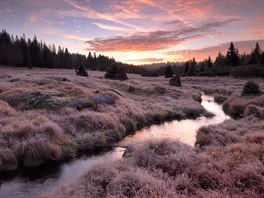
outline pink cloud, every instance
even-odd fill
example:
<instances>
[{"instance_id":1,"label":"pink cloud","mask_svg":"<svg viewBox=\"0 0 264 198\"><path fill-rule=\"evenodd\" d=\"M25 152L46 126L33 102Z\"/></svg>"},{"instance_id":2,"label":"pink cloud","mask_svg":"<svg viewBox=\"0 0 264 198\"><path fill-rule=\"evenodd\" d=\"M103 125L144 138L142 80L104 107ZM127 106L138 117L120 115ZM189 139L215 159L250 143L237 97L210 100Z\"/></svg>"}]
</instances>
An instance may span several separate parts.
<instances>
[{"instance_id":1,"label":"pink cloud","mask_svg":"<svg viewBox=\"0 0 264 198\"><path fill-rule=\"evenodd\" d=\"M215 30L215 29L224 25L239 20L237 19L230 20L224 21L219 21L203 24L198 27L186 27L180 30L168 30L148 32L139 32L134 34L130 36L119 36L108 38L99 38L92 40L86 41L92 48L87 50L94 50L102 52L107 51L109 52L114 51L124 51L122 52L131 51L152 51L165 49L174 46L183 42L184 41L198 37L202 37L207 34Z\"/></svg>"},{"instance_id":2,"label":"pink cloud","mask_svg":"<svg viewBox=\"0 0 264 198\"><path fill-rule=\"evenodd\" d=\"M87 41L88 38L80 37L75 35L69 34L64 34L64 36L63 34L64 38L76 40L81 41Z\"/></svg>"}]
</instances>

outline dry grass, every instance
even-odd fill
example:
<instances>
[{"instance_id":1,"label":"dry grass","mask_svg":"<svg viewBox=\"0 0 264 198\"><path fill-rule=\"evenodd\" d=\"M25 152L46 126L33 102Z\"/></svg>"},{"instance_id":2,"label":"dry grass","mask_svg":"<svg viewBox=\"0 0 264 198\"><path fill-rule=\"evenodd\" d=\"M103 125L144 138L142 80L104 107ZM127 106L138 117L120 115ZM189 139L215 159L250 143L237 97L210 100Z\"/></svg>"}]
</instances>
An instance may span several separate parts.
<instances>
[{"instance_id":1,"label":"dry grass","mask_svg":"<svg viewBox=\"0 0 264 198\"><path fill-rule=\"evenodd\" d=\"M208 146L203 150L193 148L178 142L166 141L149 143L138 149L133 153L131 158L127 158L122 160L98 166L92 169L77 183L72 186L67 186L47 196L52 197L63 197L67 196L76 197L252 197L263 197L264 193L264 165L259 156L261 152L263 156L263 144L251 143L247 145L239 143L234 143L220 148L218 144ZM244 137L240 139L244 142Z\"/></svg>"},{"instance_id":2,"label":"dry grass","mask_svg":"<svg viewBox=\"0 0 264 198\"><path fill-rule=\"evenodd\" d=\"M94 168L76 184L72 186L68 186L51 194L50 197L62 196L83 197L169 197L217 197L221 198L226 197L264 197L264 121L261 112L263 103L259 102L259 98L256 97L248 99L242 98L242 100L250 104L242 107L243 111L242 119L236 120L230 119L221 124L214 126L203 127L198 130L197 137L196 147L193 148L178 142L172 142L168 140L160 142L150 142L139 148L132 154L131 158L127 158L113 163L105 164L100 167ZM225 88L226 89L234 90L234 93L220 93L227 96L228 100L238 93L237 89L243 87L243 80ZM99 179L105 181L103 188L91 181ZM206 77L200 85L199 89L205 88L208 79ZM199 79L190 79L189 83L199 85ZM107 176L104 173L109 171L110 168L112 173ZM219 78L219 81L223 81L228 79ZM95 170L101 175L94 175ZM79 193L84 191L78 189L85 189L85 193ZM219 95L219 90L214 93ZM101 192L98 194L92 194L95 192ZM157 194L158 191L163 194Z\"/></svg>"},{"instance_id":3,"label":"dry grass","mask_svg":"<svg viewBox=\"0 0 264 198\"><path fill-rule=\"evenodd\" d=\"M152 124L174 119L195 118L205 113L199 101L200 95L199 91L192 87L188 78L182 87L170 87L168 80L161 77L157 78L144 78L138 75L129 75L129 80L125 81L114 81L103 78L104 72L90 72L89 77L85 79L75 75L74 71L70 70L63 70L35 69L31 70L16 68L0 68L1 74L10 78L1 78L0 95L0 148L7 150L12 154L15 147L22 146L21 153L16 154L18 164L21 165L31 164L31 162L23 162L31 159L33 164L38 164L43 163L49 160L59 160L75 156L78 151L98 148L112 145L126 136L145 126ZM91 98L97 92L109 95L115 100L115 104L99 104L95 105ZM134 88L132 92L128 90L132 85ZM40 141L39 147L34 142ZM48 153L49 157L45 156L44 152ZM29 156L23 157L30 152ZM50 144L44 143L46 140ZM39 151L43 148L43 152Z\"/></svg>"},{"instance_id":4,"label":"dry grass","mask_svg":"<svg viewBox=\"0 0 264 198\"><path fill-rule=\"evenodd\" d=\"M67 156L73 156L79 150L84 150L107 145L115 142L137 129L149 123L160 122L168 118L196 116L203 112L197 98L198 90L202 90L213 95L220 95L229 97L226 102L229 108L236 113L241 111L243 118L239 120L229 120L220 125L201 128L197 135L197 146L193 148L178 142L172 142L168 140L160 142L150 142L139 148L128 158L94 167L75 184L65 187L45 197L174 197L264 197L264 150L263 139L264 123L262 115L263 101L263 96L249 97L237 97L241 92L245 80L226 78L182 78L183 87L170 87L165 78L145 78L135 75L129 75L129 80L124 82L107 80L102 78L102 73L98 72L90 73L90 77L84 80L75 76L73 72L68 70L21 70L19 75L13 74L13 70L4 69L3 73L20 80L16 82L9 82L9 78L1 79L0 96L0 105L4 107L0 117L0 169L5 170L13 168L19 164L36 165L49 160L59 160ZM110 94L115 98L115 105L99 104L96 109L90 108L79 110L73 107L64 107L56 111L45 109L33 109L26 111L19 105L10 106L6 103L11 99L35 91L39 91L58 99L79 97L88 100L97 91ZM56 72L70 80L63 81L55 76ZM264 83L257 79L261 89L264 89ZM132 92L127 90L131 84L135 88Z\"/></svg>"}]
</instances>

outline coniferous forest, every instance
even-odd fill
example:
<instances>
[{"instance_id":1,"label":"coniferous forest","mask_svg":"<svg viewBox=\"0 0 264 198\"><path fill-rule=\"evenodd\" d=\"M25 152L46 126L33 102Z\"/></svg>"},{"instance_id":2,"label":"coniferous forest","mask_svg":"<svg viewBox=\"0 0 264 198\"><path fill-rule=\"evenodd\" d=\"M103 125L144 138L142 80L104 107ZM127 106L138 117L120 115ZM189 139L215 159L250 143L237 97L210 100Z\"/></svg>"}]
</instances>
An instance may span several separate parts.
<instances>
[{"instance_id":1,"label":"coniferous forest","mask_svg":"<svg viewBox=\"0 0 264 198\"><path fill-rule=\"evenodd\" d=\"M0 65L23 67L58 68L71 69L76 67L81 64L87 69L91 70L106 71L114 63L124 68L129 73L136 73L145 76L157 76L166 74L166 66L172 69L173 73L177 73L183 76L226 76L231 75L235 77L264 77L264 53L257 42L251 53L246 53L240 54L238 47L237 49L232 41L225 55L220 52L213 62L210 56L205 60L197 62L194 57L193 59L186 62L172 63L167 63L162 66L153 68L150 66L136 66L119 62L112 58L99 54L89 52L87 57L86 55L75 53L70 53L67 48L57 47L54 45L48 45L44 42L38 40L36 36L32 39L27 39L25 35L21 37L11 35L3 29L0 33Z\"/></svg>"},{"instance_id":2,"label":"coniferous forest","mask_svg":"<svg viewBox=\"0 0 264 198\"><path fill-rule=\"evenodd\" d=\"M12 66L19 67L26 67L33 68L31 67L50 68L58 68L71 69L80 65L80 64L84 65L87 69L91 70L106 71L108 67L115 63L125 68L129 72L137 73L137 69L135 66L118 62L116 62L114 58L110 58L106 56L94 53L89 52L87 56L81 54L75 53L70 53L67 48L63 48L58 45L58 49L55 45L48 45L44 42L38 40L36 36L32 39L27 39L25 35L21 37L10 35L7 31L3 30L0 33L0 65Z\"/></svg>"}]
</instances>

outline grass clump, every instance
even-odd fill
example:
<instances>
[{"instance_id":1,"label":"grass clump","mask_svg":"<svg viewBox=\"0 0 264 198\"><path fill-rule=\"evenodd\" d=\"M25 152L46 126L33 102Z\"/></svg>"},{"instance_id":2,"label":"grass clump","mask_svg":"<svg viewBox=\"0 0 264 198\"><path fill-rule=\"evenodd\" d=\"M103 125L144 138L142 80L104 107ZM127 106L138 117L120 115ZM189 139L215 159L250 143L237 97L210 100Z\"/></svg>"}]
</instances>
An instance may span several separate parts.
<instances>
[{"instance_id":1,"label":"grass clump","mask_svg":"<svg viewBox=\"0 0 264 198\"><path fill-rule=\"evenodd\" d=\"M242 94L242 96L249 95L257 95L261 94L261 92L258 84L253 81L248 81L248 82L244 84Z\"/></svg>"},{"instance_id":2,"label":"grass clump","mask_svg":"<svg viewBox=\"0 0 264 198\"><path fill-rule=\"evenodd\" d=\"M127 90L130 94L131 93L135 91L135 87L131 85L130 85Z\"/></svg>"}]
</instances>

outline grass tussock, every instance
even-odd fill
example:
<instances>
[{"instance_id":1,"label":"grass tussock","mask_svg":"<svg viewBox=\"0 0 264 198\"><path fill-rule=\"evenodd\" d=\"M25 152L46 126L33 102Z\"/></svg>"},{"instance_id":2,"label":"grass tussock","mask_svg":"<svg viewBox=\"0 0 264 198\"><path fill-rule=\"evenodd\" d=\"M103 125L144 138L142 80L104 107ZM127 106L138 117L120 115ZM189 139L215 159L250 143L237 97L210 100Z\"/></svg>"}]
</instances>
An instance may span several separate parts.
<instances>
[{"instance_id":1,"label":"grass tussock","mask_svg":"<svg viewBox=\"0 0 264 198\"><path fill-rule=\"evenodd\" d=\"M15 116L17 114L16 110L8 105L9 104L5 102L0 100L0 117L11 116Z\"/></svg>"},{"instance_id":2,"label":"grass tussock","mask_svg":"<svg viewBox=\"0 0 264 198\"><path fill-rule=\"evenodd\" d=\"M74 157L79 151L96 149L102 147L112 145L126 136L148 125L174 119L195 118L200 116L204 111L200 103L200 91L193 87L193 79L182 79L184 87L174 87L169 85L166 79L162 77L152 78L138 76L130 73L128 81L115 81L103 78L104 73L100 72L89 72L89 78L84 80L76 75L71 70L24 70L13 68L1 68L1 70L15 80L10 80L7 78L1 78L0 99L0 149L6 150L15 157L20 167L26 164L39 164L51 160L61 160ZM95 105L92 99L96 93L100 93L110 95L116 102L109 104L102 103ZM193 97L188 97L191 91ZM48 156L43 155L46 151ZM40 141L40 146L36 144ZM15 154L13 154L16 147Z\"/></svg>"},{"instance_id":3,"label":"grass tussock","mask_svg":"<svg viewBox=\"0 0 264 198\"><path fill-rule=\"evenodd\" d=\"M149 143L133 153L131 158L124 159L121 161L98 166L89 171L76 185L61 189L49 197L77 196L84 197L164 197L226 197L230 196L235 197L242 197L250 195L261 197L264 195L263 187L264 177L264 165L253 153L246 155L234 150L229 146L222 148L216 146L204 151L196 151L192 148L177 142L162 141L164 142Z\"/></svg>"},{"instance_id":4,"label":"grass tussock","mask_svg":"<svg viewBox=\"0 0 264 198\"><path fill-rule=\"evenodd\" d=\"M50 197L61 196L66 196L93 197L160 197L260 197L264 197L264 134L263 132L264 120L253 115L237 120L228 120L221 124L214 126L203 127L197 131L197 138L196 147L194 148L178 142L174 142L167 140L156 142L149 142L142 146L136 149L130 158L96 167L91 170L76 184L57 191ZM86 189L85 193L81 194L77 188Z\"/></svg>"},{"instance_id":5,"label":"grass tussock","mask_svg":"<svg viewBox=\"0 0 264 198\"><path fill-rule=\"evenodd\" d=\"M18 166L16 158L13 153L12 151L5 149L7 150L1 149L0 150L0 171L4 171L13 170L17 168Z\"/></svg>"},{"instance_id":6,"label":"grass tussock","mask_svg":"<svg viewBox=\"0 0 264 198\"><path fill-rule=\"evenodd\" d=\"M264 97L263 95L259 96L252 96L240 97L236 95L234 95L225 102L223 106L224 111L228 114L235 118L240 118L245 116L249 116L253 114L261 118L263 117Z\"/></svg>"},{"instance_id":7,"label":"grass tussock","mask_svg":"<svg viewBox=\"0 0 264 198\"><path fill-rule=\"evenodd\" d=\"M53 143L48 142L44 139L38 139L32 138L28 140L27 141L16 144L13 150L16 157L19 161L21 164L22 162L24 166L30 166L30 167L39 165L51 160L57 160L62 156L62 152L59 146L58 146Z\"/></svg>"}]
</instances>

